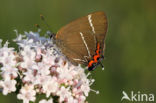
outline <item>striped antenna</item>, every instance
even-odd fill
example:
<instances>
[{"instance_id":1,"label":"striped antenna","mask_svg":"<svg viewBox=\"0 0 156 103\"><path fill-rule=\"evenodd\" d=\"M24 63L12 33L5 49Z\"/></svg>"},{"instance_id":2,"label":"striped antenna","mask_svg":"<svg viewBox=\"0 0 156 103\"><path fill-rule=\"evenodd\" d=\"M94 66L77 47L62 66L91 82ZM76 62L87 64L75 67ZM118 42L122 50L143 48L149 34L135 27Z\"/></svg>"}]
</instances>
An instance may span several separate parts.
<instances>
[{"instance_id":1,"label":"striped antenna","mask_svg":"<svg viewBox=\"0 0 156 103\"><path fill-rule=\"evenodd\" d=\"M51 33L48 33L51 39L52 38L56 35L56 34L51 31L51 29L50 25L46 22L45 18L41 13L40 16L41 19L48 28L50 32Z\"/></svg>"},{"instance_id":2,"label":"striped antenna","mask_svg":"<svg viewBox=\"0 0 156 103\"><path fill-rule=\"evenodd\" d=\"M48 28L50 31L50 26L49 25L46 21L44 16L41 14L40 15L41 20L45 23L45 24Z\"/></svg>"}]
</instances>

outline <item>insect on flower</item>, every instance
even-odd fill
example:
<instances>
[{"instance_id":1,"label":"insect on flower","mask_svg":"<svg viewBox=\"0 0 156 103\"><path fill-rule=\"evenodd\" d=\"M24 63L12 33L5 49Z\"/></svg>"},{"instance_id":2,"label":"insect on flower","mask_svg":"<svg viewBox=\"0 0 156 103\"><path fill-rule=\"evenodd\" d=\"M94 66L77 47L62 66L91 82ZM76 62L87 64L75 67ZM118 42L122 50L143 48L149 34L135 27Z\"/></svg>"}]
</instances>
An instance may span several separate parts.
<instances>
[{"instance_id":1,"label":"insect on flower","mask_svg":"<svg viewBox=\"0 0 156 103\"><path fill-rule=\"evenodd\" d=\"M104 70L104 67L101 62L101 61L104 57L105 41L106 34L107 30L107 21L106 16L104 12L95 12L80 18L70 23L63 27L57 32L55 36L52 35L53 39L55 40L57 45L61 50L64 55L74 64L76 65L78 64L82 64L86 66L88 66L88 70L90 71L95 69L98 64L100 64ZM42 16L41 17L44 21L44 17ZM46 21L45 23L47 24Z\"/></svg>"}]
</instances>

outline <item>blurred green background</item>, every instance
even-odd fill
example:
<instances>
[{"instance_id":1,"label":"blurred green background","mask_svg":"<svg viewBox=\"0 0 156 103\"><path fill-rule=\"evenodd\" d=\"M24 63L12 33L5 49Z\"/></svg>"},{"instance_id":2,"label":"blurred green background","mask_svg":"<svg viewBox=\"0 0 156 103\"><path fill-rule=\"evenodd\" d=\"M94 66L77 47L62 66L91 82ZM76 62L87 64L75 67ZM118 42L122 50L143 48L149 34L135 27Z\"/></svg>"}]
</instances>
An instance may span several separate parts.
<instances>
[{"instance_id":1,"label":"blurred green background","mask_svg":"<svg viewBox=\"0 0 156 103\"><path fill-rule=\"evenodd\" d=\"M106 43L105 59L103 62L106 69L102 72L101 68L97 68L92 74L92 78L96 80L92 88L101 92L97 96L95 93L91 92L88 98L89 103L121 103L122 92L124 89L129 95L131 91L145 93L152 93L156 95L156 0L0 0L0 38L4 40L8 40L11 42L10 47L15 45L10 41L16 36L13 30L16 29L21 33L25 31L38 31L34 24L39 24L45 32L47 28L40 19L40 14L43 14L54 32L57 32L57 30L66 24L75 19L88 14L95 11L105 11L107 15L109 25L107 34ZM0 103L16 103L17 100L15 95L12 94L7 96L0 95ZM123 103L132 103L125 100ZM146 103L144 102L136 102L139 103Z\"/></svg>"}]
</instances>

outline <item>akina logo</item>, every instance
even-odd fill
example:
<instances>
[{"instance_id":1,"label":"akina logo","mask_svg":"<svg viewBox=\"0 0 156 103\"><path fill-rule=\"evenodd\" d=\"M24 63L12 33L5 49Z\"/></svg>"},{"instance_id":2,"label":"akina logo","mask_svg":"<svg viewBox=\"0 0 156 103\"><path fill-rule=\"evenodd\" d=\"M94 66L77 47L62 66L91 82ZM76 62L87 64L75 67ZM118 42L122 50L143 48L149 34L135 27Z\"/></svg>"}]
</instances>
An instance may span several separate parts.
<instances>
[{"instance_id":1,"label":"akina logo","mask_svg":"<svg viewBox=\"0 0 156 103\"><path fill-rule=\"evenodd\" d=\"M121 99L121 101L128 100L126 101L139 102L149 102L147 103L152 102L156 101L155 100L155 95L152 93L147 94L143 93L142 94L139 90L138 92L131 91L130 94L128 94L124 91L122 91L122 95L123 95Z\"/></svg>"}]
</instances>

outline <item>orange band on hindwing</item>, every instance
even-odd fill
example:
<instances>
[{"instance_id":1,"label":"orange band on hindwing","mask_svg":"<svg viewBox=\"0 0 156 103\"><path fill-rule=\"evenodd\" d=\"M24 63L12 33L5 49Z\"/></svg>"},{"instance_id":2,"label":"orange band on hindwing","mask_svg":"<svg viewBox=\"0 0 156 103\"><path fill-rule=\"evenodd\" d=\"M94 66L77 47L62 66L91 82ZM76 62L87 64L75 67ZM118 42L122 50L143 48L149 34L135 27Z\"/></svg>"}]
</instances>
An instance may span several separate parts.
<instances>
[{"instance_id":1,"label":"orange band on hindwing","mask_svg":"<svg viewBox=\"0 0 156 103\"><path fill-rule=\"evenodd\" d=\"M93 60L90 60L88 64L88 67L91 67L93 63L97 63L99 58L100 58L100 43L97 43L96 53L97 54L93 55Z\"/></svg>"},{"instance_id":2,"label":"orange band on hindwing","mask_svg":"<svg viewBox=\"0 0 156 103\"><path fill-rule=\"evenodd\" d=\"M94 62L92 59L90 62L89 60L88 67L91 67Z\"/></svg>"}]
</instances>

